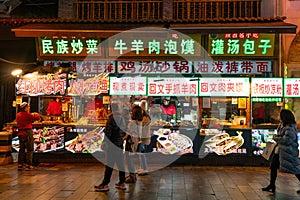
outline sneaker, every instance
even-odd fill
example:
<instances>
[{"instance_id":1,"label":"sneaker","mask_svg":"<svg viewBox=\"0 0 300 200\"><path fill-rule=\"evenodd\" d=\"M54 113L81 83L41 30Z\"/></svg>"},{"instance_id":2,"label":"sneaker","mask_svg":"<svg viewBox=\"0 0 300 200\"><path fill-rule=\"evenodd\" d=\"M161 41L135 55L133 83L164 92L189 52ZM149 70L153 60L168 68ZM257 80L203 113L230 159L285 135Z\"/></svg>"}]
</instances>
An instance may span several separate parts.
<instances>
[{"instance_id":1,"label":"sneaker","mask_svg":"<svg viewBox=\"0 0 300 200\"><path fill-rule=\"evenodd\" d=\"M119 184L121 183L116 183L115 186L115 188L123 190L126 190L126 186L125 183Z\"/></svg>"},{"instance_id":2,"label":"sneaker","mask_svg":"<svg viewBox=\"0 0 300 200\"><path fill-rule=\"evenodd\" d=\"M18 170L23 170L24 168L24 166L22 165L18 165Z\"/></svg>"},{"instance_id":3,"label":"sneaker","mask_svg":"<svg viewBox=\"0 0 300 200\"><path fill-rule=\"evenodd\" d=\"M147 170L139 169L138 171L137 169L137 173L139 176L143 176L148 175L148 171Z\"/></svg>"},{"instance_id":4,"label":"sneaker","mask_svg":"<svg viewBox=\"0 0 300 200\"><path fill-rule=\"evenodd\" d=\"M136 182L136 178L135 175L128 175L126 178L125 183L135 183Z\"/></svg>"},{"instance_id":5,"label":"sneaker","mask_svg":"<svg viewBox=\"0 0 300 200\"><path fill-rule=\"evenodd\" d=\"M28 165L25 167L26 168L24 169L29 171L30 170L34 170L34 167L32 165Z\"/></svg>"},{"instance_id":6,"label":"sneaker","mask_svg":"<svg viewBox=\"0 0 300 200\"><path fill-rule=\"evenodd\" d=\"M139 176L145 176L149 174L147 173L149 172L146 171L138 173Z\"/></svg>"},{"instance_id":7,"label":"sneaker","mask_svg":"<svg viewBox=\"0 0 300 200\"><path fill-rule=\"evenodd\" d=\"M100 192L104 192L109 191L109 189L108 185L103 185L101 184L97 186L94 186L95 190L96 191Z\"/></svg>"}]
</instances>

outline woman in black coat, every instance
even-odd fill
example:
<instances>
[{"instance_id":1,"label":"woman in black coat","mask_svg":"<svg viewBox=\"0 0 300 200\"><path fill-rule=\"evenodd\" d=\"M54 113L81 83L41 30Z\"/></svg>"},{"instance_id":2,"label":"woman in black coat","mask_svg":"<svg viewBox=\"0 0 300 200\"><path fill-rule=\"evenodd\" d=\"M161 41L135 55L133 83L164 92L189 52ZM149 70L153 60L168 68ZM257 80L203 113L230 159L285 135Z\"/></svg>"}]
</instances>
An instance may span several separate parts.
<instances>
[{"instance_id":1,"label":"woman in black coat","mask_svg":"<svg viewBox=\"0 0 300 200\"><path fill-rule=\"evenodd\" d=\"M263 191L275 192L276 188L275 183L277 176L277 168L282 172L286 173L295 174L300 182L300 164L298 156L299 154L298 145L298 141L296 127L296 123L294 115L291 111L286 109L282 109L280 113L280 120L281 122L277 130L277 134L272 138L277 142L278 146L276 148L275 153L271 161L270 170L271 168L270 179L270 184L266 187L262 188ZM300 193L299 189L296 193Z\"/></svg>"}]
</instances>

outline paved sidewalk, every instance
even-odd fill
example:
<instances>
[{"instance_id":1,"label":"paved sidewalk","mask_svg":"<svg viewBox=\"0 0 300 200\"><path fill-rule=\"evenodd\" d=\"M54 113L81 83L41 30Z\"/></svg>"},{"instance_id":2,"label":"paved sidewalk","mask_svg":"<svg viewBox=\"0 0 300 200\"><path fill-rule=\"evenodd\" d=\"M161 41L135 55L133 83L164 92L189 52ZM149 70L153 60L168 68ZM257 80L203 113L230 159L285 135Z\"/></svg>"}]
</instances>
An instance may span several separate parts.
<instances>
[{"instance_id":1,"label":"paved sidewalk","mask_svg":"<svg viewBox=\"0 0 300 200\"><path fill-rule=\"evenodd\" d=\"M201 166L169 166L157 171L152 172L146 176L139 176L138 181L134 184L127 184L127 189L124 191L113 188L119 176L114 170L112 179L109 185L110 191L106 192L96 192L93 186L100 183L103 177L104 166L100 163L96 163L76 164L72 163L64 164L41 164L33 171L18 171L16 163L8 165L0 166L0 199L23 200L74 200L81 199L85 200L118 199L124 199L133 200L137 199L150 200L247 200L271 200L275 199L282 200L300 200L300 196L296 192L300 187L300 185L297 180L293 175L279 173L277 184L277 189L275 194L261 191L261 187L268 185L269 169L265 167Z\"/></svg>"}]
</instances>

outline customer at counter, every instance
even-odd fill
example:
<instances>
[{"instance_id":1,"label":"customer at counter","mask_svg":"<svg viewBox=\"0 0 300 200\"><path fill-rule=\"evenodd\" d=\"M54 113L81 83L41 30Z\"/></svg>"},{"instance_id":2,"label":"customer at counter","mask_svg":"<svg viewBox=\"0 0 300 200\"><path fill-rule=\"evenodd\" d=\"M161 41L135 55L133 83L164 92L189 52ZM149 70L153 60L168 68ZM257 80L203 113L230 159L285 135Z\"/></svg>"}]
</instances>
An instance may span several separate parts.
<instances>
[{"instance_id":1,"label":"customer at counter","mask_svg":"<svg viewBox=\"0 0 300 200\"><path fill-rule=\"evenodd\" d=\"M47 115L57 116L61 116L62 112L62 105L61 98L59 97L55 97L57 98L53 98L53 99L50 103L49 101L48 107L46 111Z\"/></svg>"},{"instance_id":2,"label":"customer at counter","mask_svg":"<svg viewBox=\"0 0 300 200\"><path fill-rule=\"evenodd\" d=\"M32 122L35 121L42 119L40 115L36 113L31 114L30 111L30 107L28 103L26 102L22 102L19 107L19 111L16 116L18 131L17 136L18 134L19 143L20 147L18 155L18 170L20 170L24 169L29 170L33 169L32 164L34 145L34 141L32 127ZM25 159L26 161L24 166L24 163Z\"/></svg>"},{"instance_id":3,"label":"customer at counter","mask_svg":"<svg viewBox=\"0 0 300 200\"><path fill-rule=\"evenodd\" d=\"M175 121L176 119L176 107L172 104L170 104L170 102L171 98L169 97L164 97L163 100L163 104L160 106L162 111L162 120L170 121L173 120Z\"/></svg>"}]
</instances>

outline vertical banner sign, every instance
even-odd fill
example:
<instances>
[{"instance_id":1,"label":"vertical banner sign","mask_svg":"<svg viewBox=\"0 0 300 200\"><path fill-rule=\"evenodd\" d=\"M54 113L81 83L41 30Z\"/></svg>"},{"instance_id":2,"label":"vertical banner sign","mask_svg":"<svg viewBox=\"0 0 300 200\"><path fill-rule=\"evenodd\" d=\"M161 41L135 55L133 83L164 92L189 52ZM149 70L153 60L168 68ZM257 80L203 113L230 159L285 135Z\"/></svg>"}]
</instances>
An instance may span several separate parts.
<instances>
[{"instance_id":1,"label":"vertical banner sign","mask_svg":"<svg viewBox=\"0 0 300 200\"><path fill-rule=\"evenodd\" d=\"M283 79L281 78L252 78L251 81L251 96L254 97L282 97L283 93Z\"/></svg>"},{"instance_id":2,"label":"vertical banner sign","mask_svg":"<svg viewBox=\"0 0 300 200\"><path fill-rule=\"evenodd\" d=\"M161 77L157 78L148 77L148 96L177 96L198 96L198 79L196 78L186 78L182 77L174 78L165 78Z\"/></svg>"},{"instance_id":3,"label":"vertical banner sign","mask_svg":"<svg viewBox=\"0 0 300 200\"><path fill-rule=\"evenodd\" d=\"M248 97L250 94L250 89L249 78L200 78L200 96L235 96L239 97L241 96Z\"/></svg>"},{"instance_id":4,"label":"vertical banner sign","mask_svg":"<svg viewBox=\"0 0 300 200\"><path fill-rule=\"evenodd\" d=\"M121 78L115 77L110 77L110 85L109 94L112 95L146 95L146 77L119 77Z\"/></svg>"},{"instance_id":5,"label":"vertical banner sign","mask_svg":"<svg viewBox=\"0 0 300 200\"><path fill-rule=\"evenodd\" d=\"M300 83L300 78L285 78L284 81L284 97L288 98L293 97L300 97L300 93L299 89Z\"/></svg>"}]
</instances>

